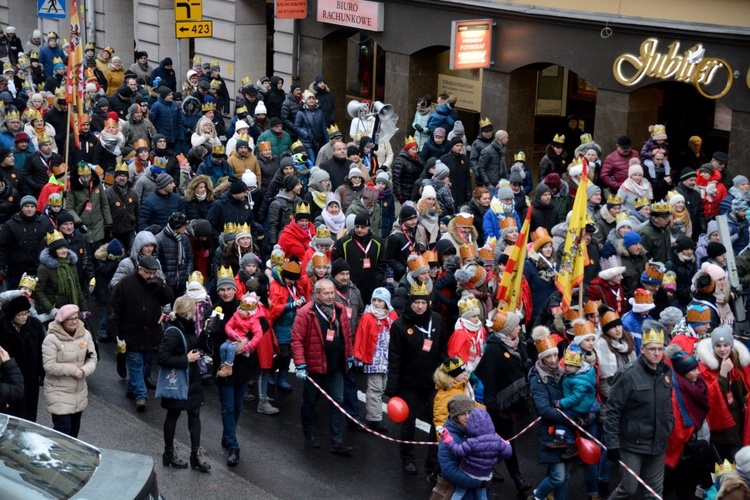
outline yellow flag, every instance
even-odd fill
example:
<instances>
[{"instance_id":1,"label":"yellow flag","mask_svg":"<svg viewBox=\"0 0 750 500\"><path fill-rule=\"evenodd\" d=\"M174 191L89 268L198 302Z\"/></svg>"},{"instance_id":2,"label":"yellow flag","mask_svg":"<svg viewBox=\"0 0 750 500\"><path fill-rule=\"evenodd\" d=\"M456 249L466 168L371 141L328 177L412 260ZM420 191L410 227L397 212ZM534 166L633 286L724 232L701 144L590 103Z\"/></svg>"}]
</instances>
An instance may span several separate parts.
<instances>
[{"instance_id":1,"label":"yellow flag","mask_svg":"<svg viewBox=\"0 0 750 500\"><path fill-rule=\"evenodd\" d=\"M572 297L572 289L582 284L585 267L586 245L583 239L583 234L585 230L587 214L587 189L589 181L587 175L587 161L583 161L583 169L580 183L577 189L572 211L560 264L560 270L557 276L556 286L562 295L561 306L564 312L570 308Z\"/></svg>"}]
</instances>

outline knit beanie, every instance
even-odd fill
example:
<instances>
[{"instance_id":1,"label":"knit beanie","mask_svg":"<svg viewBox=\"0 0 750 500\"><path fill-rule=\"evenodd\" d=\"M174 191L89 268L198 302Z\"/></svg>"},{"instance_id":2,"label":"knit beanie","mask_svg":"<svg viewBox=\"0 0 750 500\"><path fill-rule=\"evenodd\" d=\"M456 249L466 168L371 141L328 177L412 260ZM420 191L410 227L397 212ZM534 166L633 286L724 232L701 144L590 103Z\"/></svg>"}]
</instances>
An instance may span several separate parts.
<instances>
[{"instance_id":1,"label":"knit beanie","mask_svg":"<svg viewBox=\"0 0 750 500\"><path fill-rule=\"evenodd\" d=\"M437 180L443 180L447 178L450 174L450 170L445 164L438 160L435 165L435 169L433 174L433 178Z\"/></svg>"},{"instance_id":2,"label":"knit beanie","mask_svg":"<svg viewBox=\"0 0 750 500\"><path fill-rule=\"evenodd\" d=\"M732 328L726 325L721 325L713 330L711 334L711 342L712 348L715 348L718 343L725 343L733 348L734 344L734 339L733 335Z\"/></svg>"},{"instance_id":3,"label":"knit beanie","mask_svg":"<svg viewBox=\"0 0 750 500\"><path fill-rule=\"evenodd\" d=\"M21 198L20 205L21 208L28 204L31 204L37 207L37 200L34 196L28 195L26 195Z\"/></svg>"},{"instance_id":4,"label":"knit beanie","mask_svg":"<svg viewBox=\"0 0 750 500\"><path fill-rule=\"evenodd\" d=\"M714 220L708 221L706 235L709 237L714 233L718 232L718 223Z\"/></svg>"},{"instance_id":5,"label":"knit beanie","mask_svg":"<svg viewBox=\"0 0 750 500\"><path fill-rule=\"evenodd\" d=\"M296 175L288 175L284 177L282 182L285 191L290 192L300 183L299 179Z\"/></svg>"},{"instance_id":6,"label":"knit beanie","mask_svg":"<svg viewBox=\"0 0 750 500\"><path fill-rule=\"evenodd\" d=\"M595 185L592 185L587 188L586 195L587 193L587 199L589 199L595 194L598 192L602 193L601 192L601 188L600 187Z\"/></svg>"},{"instance_id":7,"label":"knit beanie","mask_svg":"<svg viewBox=\"0 0 750 500\"><path fill-rule=\"evenodd\" d=\"M510 187L506 186L498 188L496 195L497 200L514 199L515 195Z\"/></svg>"},{"instance_id":8,"label":"knit beanie","mask_svg":"<svg viewBox=\"0 0 750 500\"><path fill-rule=\"evenodd\" d=\"M447 403L447 407L449 414L449 418L453 419L458 416L472 411L475 407L475 403L473 399L467 395L463 394L459 394L451 398Z\"/></svg>"},{"instance_id":9,"label":"knit beanie","mask_svg":"<svg viewBox=\"0 0 750 500\"><path fill-rule=\"evenodd\" d=\"M643 168L638 164L634 164L629 166L628 173L628 178L635 174L639 174L643 175Z\"/></svg>"},{"instance_id":10,"label":"knit beanie","mask_svg":"<svg viewBox=\"0 0 750 500\"><path fill-rule=\"evenodd\" d=\"M723 255L727 253L726 247L722 243L718 242L710 241L706 247L706 251L708 258L712 259L712 260L719 256Z\"/></svg>"},{"instance_id":11,"label":"knit beanie","mask_svg":"<svg viewBox=\"0 0 750 500\"><path fill-rule=\"evenodd\" d=\"M698 367L698 362L695 356L689 354L676 344L671 344L665 348L665 353L667 357L669 357L672 362L673 369L679 374L683 376Z\"/></svg>"},{"instance_id":12,"label":"knit beanie","mask_svg":"<svg viewBox=\"0 0 750 500\"><path fill-rule=\"evenodd\" d=\"M750 182L746 176L742 175L738 175L733 178L733 186L738 188L740 184Z\"/></svg>"},{"instance_id":13,"label":"knit beanie","mask_svg":"<svg viewBox=\"0 0 750 500\"><path fill-rule=\"evenodd\" d=\"M520 323L520 317L516 314L512 312L507 312L497 310L492 318L492 329L495 333L509 335Z\"/></svg>"},{"instance_id":14,"label":"knit beanie","mask_svg":"<svg viewBox=\"0 0 750 500\"><path fill-rule=\"evenodd\" d=\"M350 271L351 270L350 266L348 262L342 258L338 258L331 264L331 275L334 279L339 273L346 271Z\"/></svg>"},{"instance_id":15,"label":"knit beanie","mask_svg":"<svg viewBox=\"0 0 750 500\"><path fill-rule=\"evenodd\" d=\"M735 213L748 210L748 205L747 201L743 198L736 197L732 200L731 211L733 213Z\"/></svg>"},{"instance_id":16,"label":"knit beanie","mask_svg":"<svg viewBox=\"0 0 750 500\"><path fill-rule=\"evenodd\" d=\"M626 217L621 220L617 222L615 228L617 232L621 228L626 226L631 228L632 230L632 221L628 218Z\"/></svg>"},{"instance_id":17,"label":"knit beanie","mask_svg":"<svg viewBox=\"0 0 750 500\"><path fill-rule=\"evenodd\" d=\"M122 256L123 252L123 246L117 238L113 238L108 244L106 248L108 255Z\"/></svg>"},{"instance_id":18,"label":"knit beanie","mask_svg":"<svg viewBox=\"0 0 750 500\"><path fill-rule=\"evenodd\" d=\"M680 235L677 239L675 245L675 253L679 253L687 249L695 250L696 246L692 239L684 235Z\"/></svg>"},{"instance_id":19,"label":"knit beanie","mask_svg":"<svg viewBox=\"0 0 750 500\"><path fill-rule=\"evenodd\" d=\"M626 249L633 245L638 243L642 243L642 240L638 233L634 231L629 231L631 232L626 233L623 239L623 244Z\"/></svg>"},{"instance_id":20,"label":"knit beanie","mask_svg":"<svg viewBox=\"0 0 750 500\"><path fill-rule=\"evenodd\" d=\"M458 136L454 136L450 141L450 147L452 148L457 144L463 144L463 138Z\"/></svg>"},{"instance_id":21,"label":"knit beanie","mask_svg":"<svg viewBox=\"0 0 750 500\"><path fill-rule=\"evenodd\" d=\"M409 205L403 205L400 212L399 217L399 221L402 223L408 220L418 216L417 210L413 206Z\"/></svg>"},{"instance_id":22,"label":"knit beanie","mask_svg":"<svg viewBox=\"0 0 750 500\"><path fill-rule=\"evenodd\" d=\"M175 182L172 176L164 172L165 173L161 173L157 176L156 183L156 189L163 189Z\"/></svg>"},{"instance_id":23,"label":"knit beanie","mask_svg":"<svg viewBox=\"0 0 750 500\"><path fill-rule=\"evenodd\" d=\"M435 199L436 199L436 192L434 188L430 185L429 185L422 187L422 193L420 199L420 201L425 200L430 198Z\"/></svg>"},{"instance_id":24,"label":"knit beanie","mask_svg":"<svg viewBox=\"0 0 750 500\"><path fill-rule=\"evenodd\" d=\"M660 322L666 326L675 326L681 321L683 317L683 313L679 308L672 306L666 308L659 314L659 318Z\"/></svg>"},{"instance_id":25,"label":"knit beanie","mask_svg":"<svg viewBox=\"0 0 750 500\"><path fill-rule=\"evenodd\" d=\"M384 287L378 287L373 291L372 295L372 299L376 299L375 298L383 300L386 304L389 310L393 310L391 303L391 295L388 289Z\"/></svg>"},{"instance_id":26,"label":"knit beanie","mask_svg":"<svg viewBox=\"0 0 750 500\"><path fill-rule=\"evenodd\" d=\"M326 180L330 181L330 176L328 172L320 168L315 167L310 171L309 185L320 186L322 182L326 181Z\"/></svg>"}]
</instances>

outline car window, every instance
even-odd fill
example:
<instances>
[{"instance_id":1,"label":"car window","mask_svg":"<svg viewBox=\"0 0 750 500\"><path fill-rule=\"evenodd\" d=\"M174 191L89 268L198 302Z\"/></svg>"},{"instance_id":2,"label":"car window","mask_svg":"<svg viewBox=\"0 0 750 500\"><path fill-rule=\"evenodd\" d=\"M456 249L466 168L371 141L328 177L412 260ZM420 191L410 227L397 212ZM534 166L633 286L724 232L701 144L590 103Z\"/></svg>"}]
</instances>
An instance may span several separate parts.
<instances>
[{"instance_id":1,"label":"car window","mask_svg":"<svg viewBox=\"0 0 750 500\"><path fill-rule=\"evenodd\" d=\"M19 485L51 498L70 498L84 486L98 467L101 455L97 448L37 424L5 415L0 415L0 492L6 488L2 485L8 485L9 489L18 490ZM16 483L15 487L10 487L9 482Z\"/></svg>"}]
</instances>

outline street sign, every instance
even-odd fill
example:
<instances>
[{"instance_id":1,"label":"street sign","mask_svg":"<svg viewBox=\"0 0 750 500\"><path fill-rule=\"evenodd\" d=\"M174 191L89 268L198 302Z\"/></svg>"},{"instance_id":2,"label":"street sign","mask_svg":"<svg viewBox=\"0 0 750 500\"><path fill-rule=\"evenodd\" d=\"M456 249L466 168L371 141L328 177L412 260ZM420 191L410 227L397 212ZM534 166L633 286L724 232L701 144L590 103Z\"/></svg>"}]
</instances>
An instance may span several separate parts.
<instances>
[{"instance_id":1,"label":"street sign","mask_svg":"<svg viewBox=\"0 0 750 500\"><path fill-rule=\"evenodd\" d=\"M175 6L175 21L200 21L202 18L202 0L175 0L174 4Z\"/></svg>"},{"instance_id":2,"label":"street sign","mask_svg":"<svg viewBox=\"0 0 750 500\"><path fill-rule=\"evenodd\" d=\"M58 19L66 19L66 0L37 0L37 14L39 18Z\"/></svg>"},{"instance_id":3,"label":"street sign","mask_svg":"<svg viewBox=\"0 0 750 500\"><path fill-rule=\"evenodd\" d=\"M213 28L212 21L193 21L175 22L175 35L177 39L188 38L201 38L212 37Z\"/></svg>"}]
</instances>

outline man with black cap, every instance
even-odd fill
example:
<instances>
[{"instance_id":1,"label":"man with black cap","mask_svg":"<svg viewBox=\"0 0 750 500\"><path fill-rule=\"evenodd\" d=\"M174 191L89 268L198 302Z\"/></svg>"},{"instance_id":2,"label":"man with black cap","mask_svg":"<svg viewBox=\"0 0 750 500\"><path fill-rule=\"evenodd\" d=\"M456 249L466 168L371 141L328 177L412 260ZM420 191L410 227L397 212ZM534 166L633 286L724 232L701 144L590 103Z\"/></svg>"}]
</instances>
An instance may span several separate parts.
<instances>
[{"instance_id":1,"label":"man with black cap","mask_svg":"<svg viewBox=\"0 0 750 500\"><path fill-rule=\"evenodd\" d=\"M706 233L707 223L704 213L702 200L700 192L695 189L697 175L694 170L687 168L682 171L679 182L676 187L677 192L683 196L685 200L685 207L690 214L692 227L693 227L692 236L693 241L697 242L700 234Z\"/></svg>"},{"instance_id":2,"label":"man with black cap","mask_svg":"<svg viewBox=\"0 0 750 500\"><path fill-rule=\"evenodd\" d=\"M0 173L11 188L15 189L20 193L24 192L25 186L23 179L23 172L15 166L15 160L13 152L11 149L0 147ZM27 160L37 154L35 153L28 156Z\"/></svg>"},{"instance_id":3,"label":"man with black cap","mask_svg":"<svg viewBox=\"0 0 750 500\"><path fill-rule=\"evenodd\" d=\"M249 79L239 90L235 98L235 109L243 107L247 110L247 113L251 116L255 116L255 109L258 103L262 101L262 98L259 94L258 90Z\"/></svg>"},{"instance_id":4,"label":"man with black cap","mask_svg":"<svg viewBox=\"0 0 750 500\"><path fill-rule=\"evenodd\" d=\"M293 142L297 140L297 135L294 129L294 124L297 114L301 108L302 104L302 90L299 83L292 83L288 94L281 107L281 118L284 125L284 130L288 132L292 138Z\"/></svg>"},{"instance_id":5,"label":"man with black cap","mask_svg":"<svg viewBox=\"0 0 750 500\"><path fill-rule=\"evenodd\" d=\"M270 245L274 245L278 241L278 237L283 229L294 217L296 210L296 206L301 200L302 182L294 175L288 175L283 178L283 189L277 193L274 199L270 204L268 210L267 224L268 230L268 241Z\"/></svg>"},{"instance_id":6,"label":"man with black cap","mask_svg":"<svg viewBox=\"0 0 750 500\"><path fill-rule=\"evenodd\" d=\"M407 270L407 260L410 255L420 255L428 249L428 237L425 228L418 224L419 220L417 210L412 206L406 205L401 208L398 220L394 223L391 234L389 235L386 247L386 260L388 265L393 271L393 275L394 281L399 282Z\"/></svg>"},{"instance_id":7,"label":"man with black cap","mask_svg":"<svg viewBox=\"0 0 750 500\"><path fill-rule=\"evenodd\" d=\"M176 151L182 136L183 125L182 120L183 116L178 105L174 101L174 95L172 90L165 86L159 87L159 96L154 104L150 107L150 118L157 133L165 136L167 143L167 148L171 150Z\"/></svg>"},{"instance_id":8,"label":"man with black cap","mask_svg":"<svg viewBox=\"0 0 750 500\"><path fill-rule=\"evenodd\" d=\"M649 221L640 231L643 246L646 250L653 261L665 263L669 260L669 250L671 246L671 237L668 227L670 220L670 208L669 203L665 201L653 203Z\"/></svg>"},{"instance_id":9,"label":"man with black cap","mask_svg":"<svg viewBox=\"0 0 750 500\"><path fill-rule=\"evenodd\" d=\"M260 134L256 142L258 143L267 141L271 143L273 153L281 158L282 154L290 150L292 143L291 137L287 132L283 130L283 124L280 118L276 117L270 117L270 129Z\"/></svg>"},{"instance_id":10,"label":"man with black cap","mask_svg":"<svg viewBox=\"0 0 750 500\"><path fill-rule=\"evenodd\" d=\"M188 224L187 217L182 212L174 212L169 217L168 223L156 237L158 252L158 258L161 264L166 283L172 290L175 297L181 296L185 293L187 281L194 268L193 256L190 242L186 232Z\"/></svg>"},{"instance_id":11,"label":"man with black cap","mask_svg":"<svg viewBox=\"0 0 750 500\"><path fill-rule=\"evenodd\" d=\"M216 245L219 246L219 237L224 226L228 223L242 224L246 223L250 225L253 235L256 244L261 245L264 238L265 232L261 224L256 223L250 206L247 199L246 186L242 180L234 180L230 185L229 190L221 195L213 204L206 217L211 224L213 240Z\"/></svg>"},{"instance_id":12,"label":"man with black cap","mask_svg":"<svg viewBox=\"0 0 750 500\"><path fill-rule=\"evenodd\" d=\"M727 166L729 159L727 153L721 151L713 152L710 162L705 165L710 165L714 171L720 172L721 176L720 182L729 190L733 186L732 177L729 172Z\"/></svg>"},{"instance_id":13,"label":"man with black cap","mask_svg":"<svg viewBox=\"0 0 750 500\"><path fill-rule=\"evenodd\" d=\"M373 234L370 228L369 216L364 213L356 214L353 228L345 237L338 240L335 245L331 257L334 261L339 258L343 258L349 265L351 280L359 288L364 302L369 303L374 289L385 285L386 279L385 273L386 265L385 246L379 238Z\"/></svg>"},{"instance_id":14,"label":"man with black cap","mask_svg":"<svg viewBox=\"0 0 750 500\"><path fill-rule=\"evenodd\" d=\"M609 190L611 194L616 194L620 186L628 177L629 163L632 158L639 158L638 152L632 148L632 139L624 134L623 136L618 137L615 150L606 157L603 163L600 176L601 180Z\"/></svg>"},{"instance_id":15,"label":"man with black cap","mask_svg":"<svg viewBox=\"0 0 750 500\"><path fill-rule=\"evenodd\" d=\"M165 226L170 215L176 212L185 213L184 201L178 194L174 192L175 188L174 180L170 174L163 172L156 177L156 191L146 197L141 203L141 208L139 216L139 230L144 230L152 225Z\"/></svg>"},{"instance_id":16,"label":"man with black cap","mask_svg":"<svg viewBox=\"0 0 750 500\"><path fill-rule=\"evenodd\" d=\"M118 338L126 343L126 358L128 377L126 397L136 400L136 411L141 412L146 410L147 389L145 381L150 375L150 361L155 350L159 347L163 334L161 323L163 319L162 308L172 303L174 296L171 289L156 275L160 264L154 256L140 256L136 269L117 283L113 289L109 304L107 320L107 332L111 340Z\"/></svg>"},{"instance_id":17,"label":"man with black cap","mask_svg":"<svg viewBox=\"0 0 750 500\"><path fill-rule=\"evenodd\" d=\"M108 98L101 95L93 108L91 116L91 128L92 132L101 132L104 128L104 122L106 121L110 106Z\"/></svg>"},{"instance_id":18,"label":"man with black cap","mask_svg":"<svg viewBox=\"0 0 750 500\"><path fill-rule=\"evenodd\" d=\"M91 247L87 244L86 235L90 232L85 224L80 223L76 226L74 216L72 212L68 210L61 210L55 221L58 229L65 239L67 248L77 256L76 268L79 282L88 297L89 288L85 284L91 284L91 280L95 277L95 272L94 265L92 261L92 254ZM98 246L93 246L93 248L98 248Z\"/></svg>"},{"instance_id":19,"label":"man with black cap","mask_svg":"<svg viewBox=\"0 0 750 500\"><path fill-rule=\"evenodd\" d=\"M120 241L127 255L130 251L140 217L140 201L134 190L129 184L129 170L126 164L121 163L116 166L114 173L114 184L105 192L109 206L112 222L112 236Z\"/></svg>"},{"instance_id":20,"label":"man with black cap","mask_svg":"<svg viewBox=\"0 0 750 500\"><path fill-rule=\"evenodd\" d=\"M26 195L20 201L21 211L12 216L0 229L0 283L7 280L7 290L16 289L23 274L36 275L36 271L39 265L39 255L45 247L45 237L49 227L47 218L37 212L37 200L32 196Z\"/></svg>"},{"instance_id":21,"label":"man with black cap","mask_svg":"<svg viewBox=\"0 0 750 500\"><path fill-rule=\"evenodd\" d=\"M61 164L63 160L59 154L53 151L51 139L45 134L38 137L38 148L37 152L28 156L25 161L23 167L23 183L26 193L36 198L40 194L41 190L47 182L49 177L48 173L52 166Z\"/></svg>"},{"instance_id":22,"label":"man with black cap","mask_svg":"<svg viewBox=\"0 0 750 500\"><path fill-rule=\"evenodd\" d=\"M342 141L333 143L332 150L333 158L319 164L319 168L329 173L331 184L331 191L335 192L338 187L344 184L346 178L351 166L352 162L347 156L347 145Z\"/></svg>"},{"instance_id":23,"label":"man with black cap","mask_svg":"<svg viewBox=\"0 0 750 500\"><path fill-rule=\"evenodd\" d=\"M707 262L714 264L720 267L726 271L727 260L726 253L727 255L727 250L723 243L713 241L709 241L706 247L706 253L707 259L700 263Z\"/></svg>"},{"instance_id":24,"label":"man with black cap","mask_svg":"<svg viewBox=\"0 0 750 500\"><path fill-rule=\"evenodd\" d=\"M132 89L123 83L114 94L109 97L110 110L116 112L120 120L126 120L130 106L134 104L133 99L134 93Z\"/></svg>"},{"instance_id":25,"label":"man with black cap","mask_svg":"<svg viewBox=\"0 0 750 500\"><path fill-rule=\"evenodd\" d=\"M196 91L191 95L199 100L201 104L205 104L205 98L208 93L210 89L210 83L206 80L200 80L196 87Z\"/></svg>"},{"instance_id":26,"label":"man with black cap","mask_svg":"<svg viewBox=\"0 0 750 500\"><path fill-rule=\"evenodd\" d=\"M467 203L472 197L472 188L470 163L468 158L462 151L464 145L462 137L455 136L450 141L450 151L441 157L440 161L448 167L450 171L451 189L452 196L456 206L461 206Z\"/></svg>"},{"instance_id":27,"label":"man with black cap","mask_svg":"<svg viewBox=\"0 0 750 500\"><path fill-rule=\"evenodd\" d=\"M154 69L151 75L151 81L153 82L157 77L161 79L161 84L171 89L173 92L177 90L177 85L175 73L172 67L173 63L171 57L165 57L160 63L158 67Z\"/></svg>"}]
</instances>

